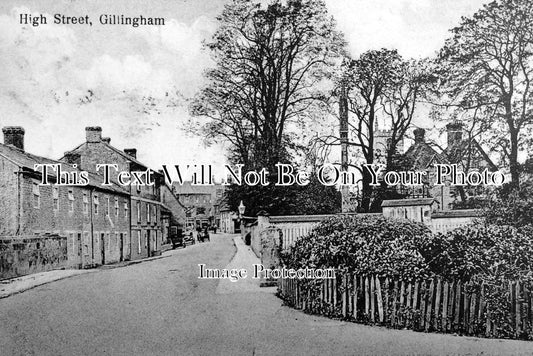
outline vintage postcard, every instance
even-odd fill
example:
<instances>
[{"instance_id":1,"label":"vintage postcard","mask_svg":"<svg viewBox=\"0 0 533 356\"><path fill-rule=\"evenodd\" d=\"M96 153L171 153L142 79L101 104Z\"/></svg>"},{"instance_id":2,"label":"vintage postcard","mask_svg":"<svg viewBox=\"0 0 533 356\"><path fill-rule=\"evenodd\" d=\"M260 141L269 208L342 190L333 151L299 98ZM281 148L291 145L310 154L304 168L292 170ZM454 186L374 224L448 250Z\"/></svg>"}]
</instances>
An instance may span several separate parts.
<instances>
[{"instance_id":1,"label":"vintage postcard","mask_svg":"<svg viewBox=\"0 0 533 356\"><path fill-rule=\"evenodd\" d=\"M1 0L0 9L0 355L533 355L533 50L533 2L529 0L29 0Z\"/></svg>"}]
</instances>

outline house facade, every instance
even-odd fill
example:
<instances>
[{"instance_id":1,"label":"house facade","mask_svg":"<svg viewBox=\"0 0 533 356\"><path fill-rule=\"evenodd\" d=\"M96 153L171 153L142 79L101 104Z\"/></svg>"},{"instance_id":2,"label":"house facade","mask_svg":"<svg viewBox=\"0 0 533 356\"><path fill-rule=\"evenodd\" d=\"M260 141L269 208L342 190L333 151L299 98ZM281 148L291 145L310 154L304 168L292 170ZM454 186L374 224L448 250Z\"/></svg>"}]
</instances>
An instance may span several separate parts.
<instances>
[{"instance_id":1,"label":"house facade","mask_svg":"<svg viewBox=\"0 0 533 356\"><path fill-rule=\"evenodd\" d=\"M146 172L141 185L134 179L130 179L131 184L126 186L127 192L129 196L131 237L130 244L131 259L138 259L161 254L161 247L164 243L161 213L161 184L163 176L137 160L137 149L125 149L121 151L110 144L110 138L102 138L102 127L86 127L86 141L64 155L59 161L77 165L81 169L99 176L103 175L103 168L98 169L96 165L112 164L117 166L108 170L111 182L118 182L118 172L128 172L133 178L133 172ZM150 184L146 175L150 175L153 184Z\"/></svg>"},{"instance_id":2,"label":"house facade","mask_svg":"<svg viewBox=\"0 0 533 356\"><path fill-rule=\"evenodd\" d=\"M185 224L187 229L192 229L215 226L220 229L221 223L221 208L223 200L224 188L223 184L205 185L192 185L190 181L186 181L181 184L173 181L172 190L185 210Z\"/></svg>"},{"instance_id":3,"label":"house facade","mask_svg":"<svg viewBox=\"0 0 533 356\"><path fill-rule=\"evenodd\" d=\"M3 131L5 144L0 144L0 279L62 267L85 268L130 259L130 205L128 193L118 185L102 186L98 176L90 176L88 185L83 186L67 185L57 185L57 175L52 171L47 174L49 184L43 184L42 170L36 169L35 165L52 165L59 164L64 172L79 173L79 169L65 163L34 155L24 150L24 129L20 127L5 127Z\"/></svg>"},{"instance_id":4,"label":"house facade","mask_svg":"<svg viewBox=\"0 0 533 356\"><path fill-rule=\"evenodd\" d=\"M481 185L477 186L452 186L450 180L444 181L444 185L434 185L437 179L436 175L435 164L456 164L458 171L464 172L488 170L494 172L497 168L477 141L468 137L461 123L454 122L446 125L447 146L439 153L436 146L426 141L424 129L420 128L414 129L415 143L404 153L412 165L411 169L417 171L426 171L427 182L423 185L409 188L407 192L410 198L425 198L430 197L434 199L439 210L447 210L459 207L468 207L468 203L478 199L484 199L489 188Z\"/></svg>"}]
</instances>

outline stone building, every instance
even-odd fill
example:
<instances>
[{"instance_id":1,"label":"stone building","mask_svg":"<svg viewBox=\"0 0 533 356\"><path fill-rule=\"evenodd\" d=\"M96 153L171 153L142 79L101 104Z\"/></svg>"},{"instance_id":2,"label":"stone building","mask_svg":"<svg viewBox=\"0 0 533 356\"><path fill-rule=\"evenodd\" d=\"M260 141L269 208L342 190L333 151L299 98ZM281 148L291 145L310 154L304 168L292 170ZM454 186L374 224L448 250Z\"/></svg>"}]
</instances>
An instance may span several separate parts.
<instances>
[{"instance_id":1,"label":"stone building","mask_svg":"<svg viewBox=\"0 0 533 356\"><path fill-rule=\"evenodd\" d=\"M454 122L447 125L447 144L445 149L440 152L437 151L437 147L427 142L425 138L425 130L421 128L414 129L415 143L404 153L412 164L412 171L427 171L427 185L410 188L409 197L416 198L433 197L441 211L465 205L468 201L476 199L483 199L486 195L489 188L481 185L474 187L464 186L466 187L451 186L449 180L442 186L435 186L436 176L435 164L457 164L458 171L467 172L474 170L480 171L486 169L494 172L497 168L477 141L468 137L464 131L461 123Z\"/></svg>"},{"instance_id":2,"label":"stone building","mask_svg":"<svg viewBox=\"0 0 533 356\"><path fill-rule=\"evenodd\" d=\"M136 180L132 176L131 184L126 187L130 198L131 258L136 259L157 255L161 253L161 247L164 242L161 221L161 184L163 177L159 172L150 169L144 164L137 160L137 150L133 148L122 151L110 145L110 138L102 138L102 127L86 127L86 141L64 155L60 160L70 164L77 164L79 168L101 176L103 172L103 168L97 169L97 165L106 164L115 164L118 169L110 169L111 182L117 182L119 172L146 172L154 183L150 185L145 175L141 184L137 184Z\"/></svg>"},{"instance_id":3,"label":"stone building","mask_svg":"<svg viewBox=\"0 0 533 356\"><path fill-rule=\"evenodd\" d=\"M118 185L102 186L100 177L91 174L87 186L56 185L57 179L56 173L51 170L48 174L49 185L42 185L42 170L35 167L36 164L60 164L64 172L79 173L79 169L72 165L31 154L24 150L24 129L20 127L5 127L3 131L4 135L4 144L0 144L0 279L62 267L84 268L129 259L131 254L130 247L130 205L128 192Z\"/></svg>"},{"instance_id":4,"label":"stone building","mask_svg":"<svg viewBox=\"0 0 533 356\"><path fill-rule=\"evenodd\" d=\"M220 184L208 185L192 185L190 181L186 181L181 185L177 182L173 182L172 189L174 193L178 198L180 202L185 208L185 220L186 228L191 229L195 229L199 227L214 226L220 227L220 210L223 200L224 186Z\"/></svg>"},{"instance_id":5,"label":"stone building","mask_svg":"<svg viewBox=\"0 0 533 356\"><path fill-rule=\"evenodd\" d=\"M162 220L163 236L163 240L170 243L169 238L171 231L177 234L177 230L185 228L185 208L174 193L171 187L164 182L161 186Z\"/></svg>"}]
</instances>

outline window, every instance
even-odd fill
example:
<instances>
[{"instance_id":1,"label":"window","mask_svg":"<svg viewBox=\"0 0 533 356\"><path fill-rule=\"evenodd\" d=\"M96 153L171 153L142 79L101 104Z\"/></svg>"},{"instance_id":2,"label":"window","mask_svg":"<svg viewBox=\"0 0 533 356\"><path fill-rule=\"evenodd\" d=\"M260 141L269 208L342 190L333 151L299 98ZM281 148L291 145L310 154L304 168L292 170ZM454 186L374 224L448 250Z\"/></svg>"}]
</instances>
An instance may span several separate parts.
<instances>
[{"instance_id":1,"label":"window","mask_svg":"<svg viewBox=\"0 0 533 356\"><path fill-rule=\"evenodd\" d=\"M115 209L115 216L118 217L119 215L119 199L117 198L115 198L115 205L114 203Z\"/></svg>"},{"instance_id":2,"label":"window","mask_svg":"<svg viewBox=\"0 0 533 356\"><path fill-rule=\"evenodd\" d=\"M126 221L128 217L128 211L129 207L128 205L128 201L126 200L124 204L124 217Z\"/></svg>"},{"instance_id":3,"label":"window","mask_svg":"<svg viewBox=\"0 0 533 356\"><path fill-rule=\"evenodd\" d=\"M137 186L137 192L140 193L141 191L141 186L139 183Z\"/></svg>"},{"instance_id":4,"label":"window","mask_svg":"<svg viewBox=\"0 0 533 356\"><path fill-rule=\"evenodd\" d=\"M87 193L83 193L83 212L86 214L88 214L89 209L89 205Z\"/></svg>"},{"instance_id":5,"label":"window","mask_svg":"<svg viewBox=\"0 0 533 356\"><path fill-rule=\"evenodd\" d=\"M59 188L57 187L53 187L53 209L55 210L59 210Z\"/></svg>"},{"instance_id":6,"label":"window","mask_svg":"<svg viewBox=\"0 0 533 356\"><path fill-rule=\"evenodd\" d=\"M97 195L95 195L93 196L94 210L94 215L98 215L99 211L99 199Z\"/></svg>"},{"instance_id":7,"label":"window","mask_svg":"<svg viewBox=\"0 0 533 356\"><path fill-rule=\"evenodd\" d=\"M138 245L138 253L140 254L142 249L141 240L141 231L137 231Z\"/></svg>"},{"instance_id":8,"label":"window","mask_svg":"<svg viewBox=\"0 0 533 356\"><path fill-rule=\"evenodd\" d=\"M74 211L74 196L73 189L71 188L69 188L68 193L69 207L69 211L72 212Z\"/></svg>"},{"instance_id":9,"label":"window","mask_svg":"<svg viewBox=\"0 0 533 356\"><path fill-rule=\"evenodd\" d=\"M39 209L40 207L40 187L37 183L33 183L32 189L33 195L33 202L34 208Z\"/></svg>"},{"instance_id":10,"label":"window","mask_svg":"<svg viewBox=\"0 0 533 356\"><path fill-rule=\"evenodd\" d=\"M137 220L140 224L141 220L141 202L139 201L138 200L136 204L137 212Z\"/></svg>"},{"instance_id":11,"label":"window","mask_svg":"<svg viewBox=\"0 0 533 356\"><path fill-rule=\"evenodd\" d=\"M110 216L110 198L108 197L106 197L106 216Z\"/></svg>"},{"instance_id":12,"label":"window","mask_svg":"<svg viewBox=\"0 0 533 356\"><path fill-rule=\"evenodd\" d=\"M147 222L149 223L151 220L151 205L147 203L146 205L147 209L146 207L147 217Z\"/></svg>"}]
</instances>

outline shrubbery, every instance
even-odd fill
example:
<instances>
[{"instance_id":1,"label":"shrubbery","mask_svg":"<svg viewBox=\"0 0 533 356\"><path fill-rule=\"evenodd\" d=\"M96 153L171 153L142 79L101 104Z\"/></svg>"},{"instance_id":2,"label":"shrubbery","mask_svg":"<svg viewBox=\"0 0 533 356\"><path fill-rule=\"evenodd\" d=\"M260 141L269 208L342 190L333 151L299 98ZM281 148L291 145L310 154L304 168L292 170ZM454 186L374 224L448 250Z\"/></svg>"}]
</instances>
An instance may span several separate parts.
<instances>
[{"instance_id":1,"label":"shrubbery","mask_svg":"<svg viewBox=\"0 0 533 356\"><path fill-rule=\"evenodd\" d=\"M428 266L420 252L420 248L427 245L431 237L431 232L425 225L407 220L398 220L388 219L381 216L356 215L352 217L333 217L322 222L305 238L300 239L283 256L284 261L287 266L293 268L336 268L359 274L375 274L397 276L404 278L423 277L428 277L431 273Z\"/></svg>"},{"instance_id":2,"label":"shrubbery","mask_svg":"<svg viewBox=\"0 0 533 356\"><path fill-rule=\"evenodd\" d=\"M506 226L476 224L457 228L445 234L438 234L429 240L422 253L426 258L432 272L447 279L458 279L464 281L468 281L474 278L492 280L528 280L532 279L533 257L533 230L529 227L518 228Z\"/></svg>"},{"instance_id":3,"label":"shrubbery","mask_svg":"<svg viewBox=\"0 0 533 356\"><path fill-rule=\"evenodd\" d=\"M494 336L533 339L532 326L525 326L520 335L516 334L514 315L509 311L515 306L510 304L511 300L523 299L526 295L514 295L515 291L510 288L510 282L533 284L533 225L516 223L519 227L504 225L495 225L479 222L450 231L444 234L432 234L426 226L412 221L388 219L381 216L356 215L352 217L334 217L320 223L307 237L300 239L282 257L286 266L292 268L334 268L359 275L376 275L394 277L401 279L422 279L430 277L439 277L444 280L464 282L465 293L480 293L483 285L483 293L487 308L490 312L490 319L494 324ZM514 217L513 222L527 221L529 210L517 205L518 214L512 213L510 206L506 212ZM320 284L304 281L303 288L313 288L320 292ZM484 334L485 326L483 318L473 327ZM327 307L324 312L329 313Z\"/></svg>"}]
</instances>

